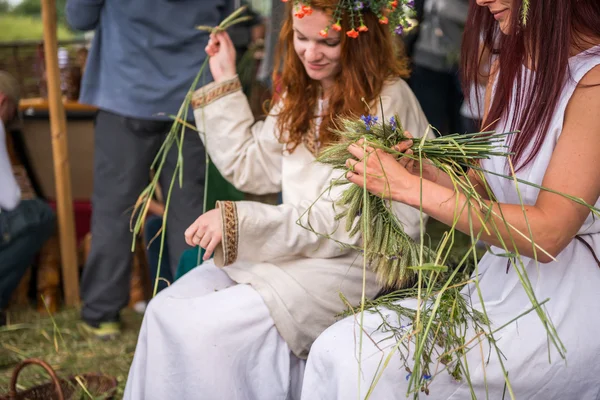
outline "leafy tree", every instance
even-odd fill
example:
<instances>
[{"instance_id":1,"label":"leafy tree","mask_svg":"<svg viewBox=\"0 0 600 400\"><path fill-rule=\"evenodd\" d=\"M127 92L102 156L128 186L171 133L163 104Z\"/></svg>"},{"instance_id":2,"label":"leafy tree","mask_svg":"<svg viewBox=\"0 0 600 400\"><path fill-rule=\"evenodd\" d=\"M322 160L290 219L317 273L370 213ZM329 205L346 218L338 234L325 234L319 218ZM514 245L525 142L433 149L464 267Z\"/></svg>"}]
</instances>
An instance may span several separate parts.
<instances>
[{"instance_id":1,"label":"leafy tree","mask_svg":"<svg viewBox=\"0 0 600 400\"><path fill-rule=\"evenodd\" d=\"M19 15L23 15L27 16L41 18L41 0L23 0L12 9L12 13ZM56 0L56 6L57 16L58 22L62 24L66 24L65 12L66 0ZM7 0L0 0L3 2Z\"/></svg>"},{"instance_id":2,"label":"leafy tree","mask_svg":"<svg viewBox=\"0 0 600 400\"><path fill-rule=\"evenodd\" d=\"M0 0L0 13L7 13L10 11L11 7L10 2L9 4L8 0Z\"/></svg>"}]
</instances>

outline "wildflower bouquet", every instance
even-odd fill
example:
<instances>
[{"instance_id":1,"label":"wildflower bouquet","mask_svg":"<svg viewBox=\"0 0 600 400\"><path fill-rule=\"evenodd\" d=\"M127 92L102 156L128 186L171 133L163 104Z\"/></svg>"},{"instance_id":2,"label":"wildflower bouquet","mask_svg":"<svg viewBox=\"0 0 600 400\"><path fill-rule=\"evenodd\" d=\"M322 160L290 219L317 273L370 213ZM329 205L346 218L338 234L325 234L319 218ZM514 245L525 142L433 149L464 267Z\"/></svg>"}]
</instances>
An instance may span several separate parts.
<instances>
[{"instance_id":1,"label":"wildflower bouquet","mask_svg":"<svg viewBox=\"0 0 600 400\"><path fill-rule=\"evenodd\" d=\"M369 115L356 119L340 119L341 128L336 131L339 141L322 151L317 158L319 162L330 165L335 169L347 171L346 160L352 157L347 148L349 144L363 139L366 146L382 150L399 158L406 157L423 159L448 173L458 184L468 189L468 181L464 179L464 169L474 165L474 161L496 155L508 155L502 144L507 133L488 132L462 135L458 134L412 142L413 154L400 153L394 147L407 138L397 116L391 117L389 123L384 120L379 123L378 117ZM351 237L361 233L364 243L364 251L369 265L376 273L381 283L388 288L400 288L414 283L416 270L426 267L442 270L446 267L433 265L434 253L426 246L423 250L404 230L402 224L394 214L390 201L370 193L363 197L363 189L355 185L350 185L336 202L343 210L335 216L339 220L346 217L345 229ZM348 184L342 180L337 184Z\"/></svg>"}]
</instances>

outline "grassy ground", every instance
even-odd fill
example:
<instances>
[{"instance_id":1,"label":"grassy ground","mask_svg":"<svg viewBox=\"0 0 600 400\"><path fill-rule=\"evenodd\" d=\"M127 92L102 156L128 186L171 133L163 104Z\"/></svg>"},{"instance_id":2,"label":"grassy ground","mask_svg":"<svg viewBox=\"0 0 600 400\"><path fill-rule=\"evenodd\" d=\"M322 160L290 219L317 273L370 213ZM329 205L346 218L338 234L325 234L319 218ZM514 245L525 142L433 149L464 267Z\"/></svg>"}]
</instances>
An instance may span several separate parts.
<instances>
[{"instance_id":1,"label":"grassy ground","mask_svg":"<svg viewBox=\"0 0 600 400\"><path fill-rule=\"evenodd\" d=\"M123 335L117 340L104 342L87 337L78 327L79 319L77 309L68 309L57 313L53 318L43 317L35 311L27 309L11 312L10 328L0 328L0 396L7 392L13 368L19 361L28 358L40 358L51 364L62 377L89 372L99 372L116 377L119 383L117 398L121 398L129 367L134 353L138 332L142 317L129 310L124 311L122 317L124 325ZM48 377L41 368L33 367L25 369L19 379L19 387L23 389L48 381ZM456 236L451 262L456 262L470 245L468 236L460 234ZM442 234L448 228L435 221L430 221L427 230L431 236L433 244L437 243Z\"/></svg>"},{"instance_id":2,"label":"grassy ground","mask_svg":"<svg viewBox=\"0 0 600 400\"><path fill-rule=\"evenodd\" d=\"M0 41L25 40L40 40L43 36L43 26L40 18L34 18L25 16L4 14L6 15L0 15L0 25L3 29L0 29ZM58 25L58 39L61 40L71 39L74 35L69 29L64 26Z\"/></svg>"},{"instance_id":3,"label":"grassy ground","mask_svg":"<svg viewBox=\"0 0 600 400\"><path fill-rule=\"evenodd\" d=\"M11 312L11 325L7 328L0 328L0 396L7 392L13 368L19 361L29 358L40 358L52 365L60 376L65 377L83 373L98 372L116 377L119 383L119 387L116 398L121 398L129 367L134 353L141 317L128 309L123 314L124 332L118 340L104 342L88 337L79 328L78 310L72 309L63 310L52 318L42 317L34 310L24 309ZM32 366L23 370L19 377L18 388L24 389L49 381L48 375L40 367Z\"/></svg>"}]
</instances>

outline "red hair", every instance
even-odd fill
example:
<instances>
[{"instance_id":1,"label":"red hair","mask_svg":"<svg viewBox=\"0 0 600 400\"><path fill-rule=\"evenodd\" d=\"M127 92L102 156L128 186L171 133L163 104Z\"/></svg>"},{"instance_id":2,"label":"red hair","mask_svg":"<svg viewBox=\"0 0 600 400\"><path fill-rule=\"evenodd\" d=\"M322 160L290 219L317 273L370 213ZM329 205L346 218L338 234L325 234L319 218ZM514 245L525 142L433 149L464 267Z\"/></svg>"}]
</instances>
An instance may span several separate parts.
<instances>
[{"instance_id":1,"label":"red hair","mask_svg":"<svg viewBox=\"0 0 600 400\"><path fill-rule=\"evenodd\" d=\"M388 25L380 24L376 15L369 11L363 10L364 22L369 31L360 34L357 38L350 38L344 33L352 29L349 17L344 12L341 22L341 69L332 89L319 131L319 140L323 146L334 140L333 134L330 130L335 118L344 115L360 115L368 112L362 99L371 105L381 93L385 80L394 77L404 77L408 75L407 63L403 54L399 54L395 47ZM315 113L320 87L319 83L310 79L293 47L293 2L288 2L286 10L286 16L280 34L273 79L274 85L277 89L273 99L280 99L282 107L278 114L277 126L281 134L280 141L287 144L287 148L291 152L302 142L302 138L314 127L316 117ZM332 16L338 0L311 0L310 6Z\"/></svg>"},{"instance_id":2,"label":"red hair","mask_svg":"<svg viewBox=\"0 0 600 400\"><path fill-rule=\"evenodd\" d=\"M516 91L515 113L511 121L507 121L509 130L520 130L518 134L512 136L510 144L517 171L531 162L539 151L567 79L571 79L568 62L573 51L580 52L598 43L600 36L600 0L552 0L551 5L545 0L531 0L526 25L521 25L521 14L522 0L513 0L509 35L502 34L497 23L488 9L477 5L475 0L471 0L463 38L462 59L463 91L467 94L470 86L477 83L480 63L485 62L491 63L491 57L497 57L498 69L495 91L486 117L481 126L495 128L499 119L507 115L513 95ZM522 67L529 61L534 72L525 82L521 74ZM479 51L481 38L485 47L492 50L489 60L482 60ZM597 41L590 42L590 37ZM532 143L531 151L527 150Z\"/></svg>"}]
</instances>

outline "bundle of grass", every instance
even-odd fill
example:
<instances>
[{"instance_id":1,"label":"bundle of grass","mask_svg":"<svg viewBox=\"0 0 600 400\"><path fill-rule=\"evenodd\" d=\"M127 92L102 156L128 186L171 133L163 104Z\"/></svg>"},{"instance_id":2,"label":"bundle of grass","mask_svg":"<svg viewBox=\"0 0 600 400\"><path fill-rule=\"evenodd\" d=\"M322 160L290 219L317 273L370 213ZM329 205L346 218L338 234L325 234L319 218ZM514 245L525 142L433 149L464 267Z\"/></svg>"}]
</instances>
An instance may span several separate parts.
<instances>
[{"instance_id":1,"label":"bundle of grass","mask_svg":"<svg viewBox=\"0 0 600 400\"><path fill-rule=\"evenodd\" d=\"M502 144L507 133L486 132L462 135L457 134L431 139L424 138L411 144L412 154L398 151L396 147L399 143L408 139L397 116L392 117L388 123L384 120L378 124L378 117L368 115L357 119L340 119L340 127L336 132L339 138L337 142L322 151L317 160L345 172L349 171L345 161L352 157L347 148L349 144L363 140L363 146L382 150L398 158L407 157L426 160L438 168L447 172L461 189L476 192L469 185L464 171L478 160L496 155L504 156L508 154ZM390 201L385 200L385 193L380 196L363 193L363 188L350 184L336 203L343 210L335 216L339 220L346 217L346 230L351 237L362 234L367 262L377 275L381 283L388 288L399 288L409 286L415 282L416 271L428 266L435 269L435 253L427 247L423 247L406 234L401 223L394 214ZM335 184L349 184L344 179ZM438 265L436 269L444 269Z\"/></svg>"}]
</instances>

